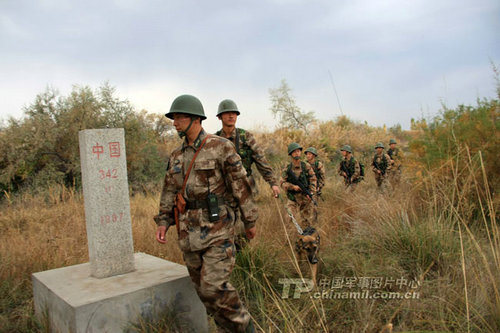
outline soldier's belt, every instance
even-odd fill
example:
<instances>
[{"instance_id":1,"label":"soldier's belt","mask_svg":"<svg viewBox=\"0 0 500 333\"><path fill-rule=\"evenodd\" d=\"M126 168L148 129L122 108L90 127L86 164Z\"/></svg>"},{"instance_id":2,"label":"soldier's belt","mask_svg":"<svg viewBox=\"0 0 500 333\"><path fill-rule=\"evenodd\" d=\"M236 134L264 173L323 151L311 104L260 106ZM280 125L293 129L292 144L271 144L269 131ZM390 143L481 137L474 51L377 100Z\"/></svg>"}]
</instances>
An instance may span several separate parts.
<instances>
[{"instance_id":1,"label":"soldier's belt","mask_svg":"<svg viewBox=\"0 0 500 333\"><path fill-rule=\"evenodd\" d=\"M192 209L208 209L208 204L206 200L197 200L193 201L186 201L186 208L187 210ZM225 203L225 201L223 197L217 197L217 201L219 206Z\"/></svg>"}]
</instances>

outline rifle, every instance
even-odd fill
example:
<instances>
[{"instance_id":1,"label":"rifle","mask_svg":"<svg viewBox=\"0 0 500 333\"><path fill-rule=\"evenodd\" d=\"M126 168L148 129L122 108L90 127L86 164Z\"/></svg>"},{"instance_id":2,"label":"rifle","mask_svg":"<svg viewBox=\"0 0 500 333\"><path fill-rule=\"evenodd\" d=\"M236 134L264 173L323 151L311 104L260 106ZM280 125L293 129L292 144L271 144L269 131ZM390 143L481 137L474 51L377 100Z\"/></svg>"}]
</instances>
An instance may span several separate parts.
<instances>
[{"instance_id":1,"label":"rifle","mask_svg":"<svg viewBox=\"0 0 500 333\"><path fill-rule=\"evenodd\" d=\"M301 192L311 199L311 200L314 204L316 207L318 205L312 194L309 190L296 176L292 171L290 168L287 172L288 176L288 181L293 184L300 187Z\"/></svg>"},{"instance_id":2,"label":"rifle","mask_svg":"<svg viewBox=\"0 0 500 333\"><path fill-rule=\"evenodd\" d=\"M352 179L351 181L352 174L350 177L349 175L349 171L347 167L347 164L345 160L342 160L340 164L340 170L344 172L346 175L347 176L343 176L348 184L352 184Z\"/></svg>"},{"instance_id":3,"label":"rifle","mask_svg":"<svg viewBox=\"0 0 500 333\"><path fill-rule=\"evenodd\" d=\"M380 171L381 171L381 175L385 175L386 171L387 170L382 170L380 167L378 163L376 163L376 157L374 157L372 164L374 167ZM383 154L381 158L382 162L387 159L385 157ZM386 163L387 165L387 160Z\"/></svg>"}]
</instances>

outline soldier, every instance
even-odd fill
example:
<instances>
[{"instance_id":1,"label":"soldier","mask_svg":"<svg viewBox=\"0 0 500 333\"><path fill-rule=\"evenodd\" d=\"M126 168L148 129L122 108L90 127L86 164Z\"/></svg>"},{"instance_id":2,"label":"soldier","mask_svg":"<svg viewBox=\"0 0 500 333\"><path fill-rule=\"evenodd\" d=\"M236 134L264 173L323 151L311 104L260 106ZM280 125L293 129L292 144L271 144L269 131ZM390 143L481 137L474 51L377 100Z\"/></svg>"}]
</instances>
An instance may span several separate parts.
<instances>
[{"instance_id":1,"label":"soldier","mask_svg":"<svg viewBox=\"0 0 500 333\"><path fill-rule=\"evenodd\" d=\"M280 191L277 180L273 174L273 171L265 156L262 148L257 143L253 135L248 131L240 128L236 128L236 121L240 113L234 101L227 99L219 103L217 116L222 123L222 129L216 132L216 134L231 141L235 146L237 151L240 156L250 182L253 194L257 193L255 180L252 174L252 165L255 164L258 170L264 179L270 186L275 197L278 197ZM235 244L238 250L246 244L246 241L243 223L239 217L238 210L238 206L234 207L236 218L235 229L236 227L236 235Z\"/></svg>"},{"instance_id":2,"label":"soldier","mask_svg":"<svg viewBox=\"0 0 500 333\"><path fill-rule=\"evenodd\" d=\"M361 165L354 157L352 153L352 148L348 145L344 145L341 150L341 152L344 158L340 163L338 173L340 176L344 177L344 181L347 191L352 192L354 191L358 183L363 179L361 173L362 170Z\"/></svg>"},{"instance_id":3,"label":"soldier","mask_svg":"<svg viewBox=\"0 0 500 333\"><path fill-rule=\"evenodd\" d=\"M301 160L302 147L296 143L291 143L288 147L288 155L291 156L291 161L286 168L282 171L280 183L283 190L287 191L287 206L290 211L297 220L298 213L300 212L302 224L302 227L312 226L314 220L312 202L316 189L316 184L317 180L314 171L310 165L302 161ZM308 193L302 190L298 184L299 182L302 184Z\"/></svg>"},{"instance_id":4,"label":"soldier","mask_svg":"<svg viewBox=\"0 0 500 333\"><path fill-rule=\"evenodd\" d=\"M390 190L390 184L387 179L388 173L391 169L391 160L389 155L383 152L385 148L382 142L378 142L375 147L376 152L373 158L372 164L373 170L377 184L379 190L383 193L388 193Z\"/></svg>"},{"instance_id":5,"label":"soldier","mask_svg":"<svg viewBox=\"0 0 500 333\"><path fill-rule=\"evenodd\" d=\"M400 182L401 175L402 171L401 168L402 164L403 154L398 148L396 148L397 143L395 139L390 139L390 147L387 152L391 159L391 167L392 165L391 171L389 174L389 179L393 187L397 186Z\"/></svg>"},{"instance_id":6,"label":"soldier","mask_svg":"<svg viewBox=\"0 0 500 333\"><path fill-rule=\"evenodd\" d=\"M325 184L325 169L323 163L317 159L318 154L316 149L313 147L308 147L305 151L307 161L313 169L317 179L316 194L317 199L320 195L321 197L322 189Z\"/></svg>"},{"instance_id":7,"label":"soldier","mask_svg":"<svg viewBox=\"0 0 500 333\"><path fill-rule=\"evenodd\" d=\"M192 281L199 296L209 313L213 315L219 330L225 332L253 332L254 328L247 310L242 303L235 289L229 282L230 275L235 264L233 239L234 235L234 213L232 208L236 199L241 211L247 237L252 240L256 233L257 210L252 200L251 188L240 158L231 142L223 138L207 134L201 126L202 120L206 119L202 104L195 96L183 95L176 98L166 116L171 119L180 137L184 139L182 145L172 152L168 164L160 202L159 213L154 219L157 224L156 239L162 244L166 243L165 234L170 226L176 225L179 246Z\"/></svg>"}]
</instances>

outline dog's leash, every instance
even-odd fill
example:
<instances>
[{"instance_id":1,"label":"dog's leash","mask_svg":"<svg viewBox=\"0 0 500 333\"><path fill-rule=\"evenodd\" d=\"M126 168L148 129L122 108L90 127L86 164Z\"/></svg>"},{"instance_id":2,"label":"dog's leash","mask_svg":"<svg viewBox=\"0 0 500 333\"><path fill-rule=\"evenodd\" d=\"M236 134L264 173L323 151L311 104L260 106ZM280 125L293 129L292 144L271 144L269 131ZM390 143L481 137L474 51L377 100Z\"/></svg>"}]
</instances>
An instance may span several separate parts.
<instances>
[{"instance_id":1,"label":"dog's leash","mask_svg":"<svg viewBox=\"0 0 500 333\"><path fill-rule=\"evenodd\" d=\"M280 200L285 208L287 212L287 213L291 219L295 226L299 234L301 235L303 234L303 230L302 229L298 223L289 209L284 202L282 197L280 193L278 196Z\"/></svg>"}]
</instances>

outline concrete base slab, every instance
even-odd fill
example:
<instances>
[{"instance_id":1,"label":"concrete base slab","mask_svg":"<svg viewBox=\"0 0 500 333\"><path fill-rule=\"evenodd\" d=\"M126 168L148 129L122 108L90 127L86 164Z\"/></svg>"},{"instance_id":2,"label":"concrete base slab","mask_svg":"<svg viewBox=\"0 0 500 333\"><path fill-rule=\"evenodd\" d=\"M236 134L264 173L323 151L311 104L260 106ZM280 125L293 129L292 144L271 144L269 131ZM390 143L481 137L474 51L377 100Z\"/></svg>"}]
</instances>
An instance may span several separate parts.
<instances>
[{"instance_id":1,"label":"concrete base slab","mask_svg":"<svg viewBox=\"0 0 500 333\"><path fill-rule=\"evenodd\" d=\"M208 332L208 327L206 311L195 290L185 266L142 253L134 253L136 271L125 274L100 279L90 276L90 263L81 264L32 274L35 309L36 316L48 318L52 332L100 332L127 332L131 323L158 319L169 308L169 315L174 315L182 327L182 332Z\"/></svg>"}]
</instances>

